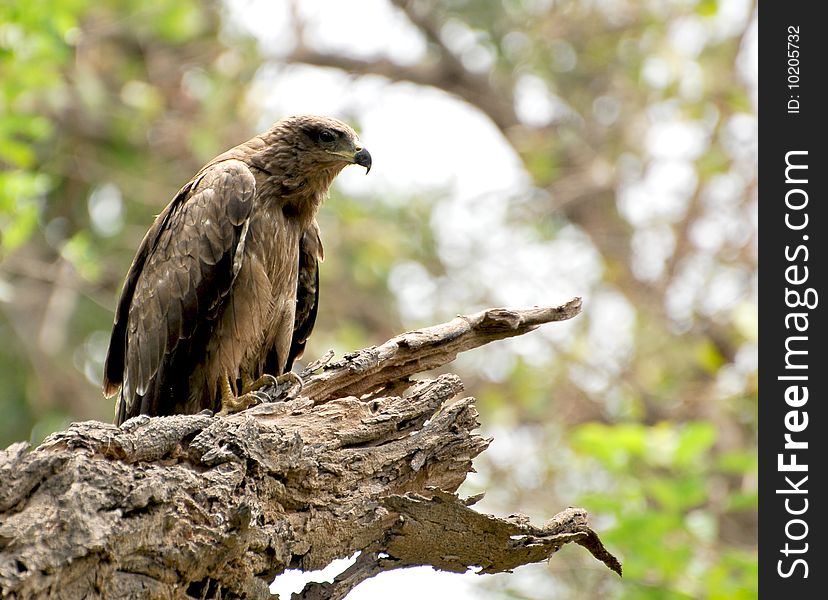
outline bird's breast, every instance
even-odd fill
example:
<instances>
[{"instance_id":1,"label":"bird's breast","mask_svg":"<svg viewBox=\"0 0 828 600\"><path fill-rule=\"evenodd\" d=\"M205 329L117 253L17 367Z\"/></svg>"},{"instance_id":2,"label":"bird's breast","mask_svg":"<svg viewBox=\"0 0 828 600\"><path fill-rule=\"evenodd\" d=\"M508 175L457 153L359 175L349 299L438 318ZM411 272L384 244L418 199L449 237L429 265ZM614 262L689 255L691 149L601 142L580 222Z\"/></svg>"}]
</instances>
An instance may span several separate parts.
<instances>
[{"instance_id":1,"label":"bird's breast","mask_svg":"<svg viewBox=\"0 0 828 600\"><path fill-rule=\"evenodd\" d=\"M297 276L299 243L302 231L298 224L285 217L280 211L267 210L252 215L248 231L245 252L245 257L262 269L276 288L280 287L283 282Z\"/></svg>"},{"instance_id":2,"label":"bird's breast","mask_svg":"<svg viewBox=\"0 0 828 600\"><path fill-rule=\"evenodd\" d=\"M300 224L284 216L281 211L270 210L253 214L249 225L243 266L236 284L255 289L250 292L258 299L251 308L255 315L254 321L261 327L256 343L250 345L243 370L249 372L259 372L261 358L272 349L276 349L281 369L289 351L295 314L299 256L299 245L301 233Z\"/></svg>"}]
</instances>

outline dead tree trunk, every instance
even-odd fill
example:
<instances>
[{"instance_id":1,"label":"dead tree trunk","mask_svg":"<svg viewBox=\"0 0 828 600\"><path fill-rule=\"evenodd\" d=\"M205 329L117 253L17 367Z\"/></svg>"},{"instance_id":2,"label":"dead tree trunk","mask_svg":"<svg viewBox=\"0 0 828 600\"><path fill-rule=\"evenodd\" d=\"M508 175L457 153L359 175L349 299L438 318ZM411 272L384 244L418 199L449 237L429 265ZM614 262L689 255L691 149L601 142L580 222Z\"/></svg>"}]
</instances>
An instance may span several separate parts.
<instances>
[{"instance_id":1,"label":"dead tree trunk","mask_svg":"<svg viewBox=\"0 0 828 600\"><path fill-rule=\"evenodd\" d=\"M312 365L298 398L264 404L221 419L207 414L132 419L120 427L97 422L75 423L31 452L23 442L0 452L0 586L3 598L271 598L267 584L286 568L321 569L332 560L362 551L356 563L330 584L309 583L301 598L342 598L361 581L385 570L421 564L459 573L475 565L483 573L499 572L546 559L564 544L575 541L620 574L620 566L587 525L585 510L569 508L538 527L521 518L499 519L472 511L473 499L462 500L454 494L488 441L473 433L478 424L473 398L455 399L463 385L455 374L414 382L409 377L452 361L457 353L502 338L523 334L547 322L571 318L580 311L579 299L559 307L518 310L493 309L425 329L402 334L377 347L361 350L332 363Z\"/></svg>"}]
</instances>

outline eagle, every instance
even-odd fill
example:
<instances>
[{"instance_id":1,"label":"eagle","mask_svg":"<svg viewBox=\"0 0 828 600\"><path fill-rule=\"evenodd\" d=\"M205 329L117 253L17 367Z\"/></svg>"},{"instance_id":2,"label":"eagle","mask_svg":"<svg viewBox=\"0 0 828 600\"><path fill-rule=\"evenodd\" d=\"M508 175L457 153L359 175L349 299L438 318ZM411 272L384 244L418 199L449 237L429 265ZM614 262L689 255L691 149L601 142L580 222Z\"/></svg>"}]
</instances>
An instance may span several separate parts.
<instances>
[{"instance_id":1,"label":"eagle","mask_svg":"<svg viewBox=\"0 0 828 600\"><path fill-rule=\"evenodd\" d=\"M372 158L350 126L334 118L304 115L281 119L269 129L209 161L175 196L155 220L142 241L127 273L117 306L103 374L103 393L107 398L117 394L115 424L138 415L194 414L206 409L218 414L233 412L257 402L257 390L279 377L282 382L303 352L316 319L319 297L319 263L324 256L316 214L333 180L346 165L355 164L370 170Z\"/></svg>"}]
</instances>

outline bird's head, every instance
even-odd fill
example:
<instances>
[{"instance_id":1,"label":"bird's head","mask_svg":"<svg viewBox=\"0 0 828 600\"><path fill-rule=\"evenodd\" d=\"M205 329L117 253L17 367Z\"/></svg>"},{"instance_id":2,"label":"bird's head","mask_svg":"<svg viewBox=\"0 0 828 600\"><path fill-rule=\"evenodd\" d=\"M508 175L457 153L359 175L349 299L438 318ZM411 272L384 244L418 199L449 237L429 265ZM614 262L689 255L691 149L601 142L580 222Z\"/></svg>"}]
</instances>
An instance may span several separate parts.
<instances>
[{"instance_id":1,"label":"bird's head","mask_svg":"<svg viewBox=\"0 0 828 600\"><path fill-rule=\"evenodd\" d=\"M329 117L304 115L282 119L274 125L271 131L276 134L280 145L290 149L292 156L301 162L302 168L332 170L337 172L349 164L356 164L366 168L366 172L370 171L372 161L370 153L362 145L356 132L346 123Z\"/></svg>"}]
</instances>

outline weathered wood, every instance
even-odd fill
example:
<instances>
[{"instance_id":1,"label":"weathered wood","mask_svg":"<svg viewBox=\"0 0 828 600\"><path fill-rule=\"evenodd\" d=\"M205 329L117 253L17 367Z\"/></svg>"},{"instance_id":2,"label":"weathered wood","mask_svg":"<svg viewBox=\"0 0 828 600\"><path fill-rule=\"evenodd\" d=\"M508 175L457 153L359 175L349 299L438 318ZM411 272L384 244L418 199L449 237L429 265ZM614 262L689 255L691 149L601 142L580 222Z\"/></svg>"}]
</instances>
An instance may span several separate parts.
<instances>
[{"instance_id":1,"label":"weathered wood","mask_svg":"<svg viewBox=\"0 0 828 600\"><path fill-rule=\"evenodd\" d=\"M442 366L454 360L459 352L466 351L497 340L524 334L546 323L570 319L581 311L581 299L577 298L563 305L555 307L537 307L521 310L494 308L466 316L460 315L451 321L423 329L403 333L378 346L373 346L347 355L340 361L327 365L326 370L309 382L302 393L318 402L337 395L360 395L370 391L375 392L408 376Z\"/></svg>"},{"instance_id":2,"label":"weathered wood","mask_svg":"<svg viewBox=\"0 0 828 600\"><path fill-rule=\"evenodd\" d=\"M0 589L4 598L269 598L268 583L286 568L320 569L334 559L362 552L355 564L330 584L308 584L302 598L342 598L363 579L388 569L427 564L458 573L476 565L484 572L498 572L547 558L566 542L578 542L620 574L620 567L587 525L584 511L570 508L544 527L481 515L453 495L488 442L475 433L479 418L472 398L457 399L463 384L455 374L409 383L408 376L450 361L460 351L531 330L541 323L575 316L581 304L575 301L561 307L514 311L495 309L396 337L380 346L356 352L308 377L300 397L260 405L241 413L220 418L205 414L132 419L120 427L96 422L73 423L67 430L51 435L35 450L20 442L0 452Z\"/></svg>"}]
</instances>

